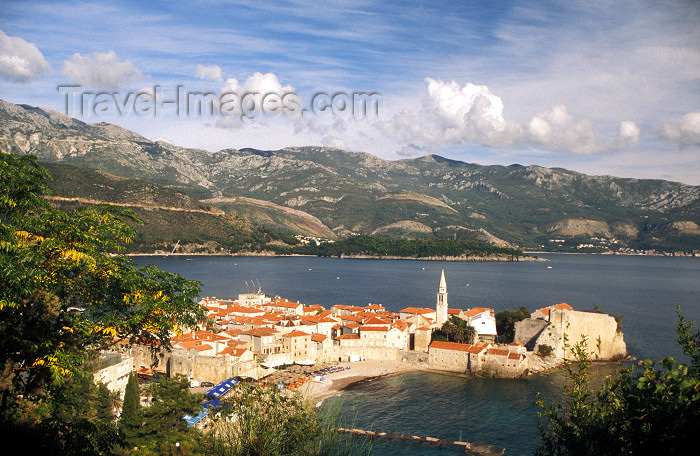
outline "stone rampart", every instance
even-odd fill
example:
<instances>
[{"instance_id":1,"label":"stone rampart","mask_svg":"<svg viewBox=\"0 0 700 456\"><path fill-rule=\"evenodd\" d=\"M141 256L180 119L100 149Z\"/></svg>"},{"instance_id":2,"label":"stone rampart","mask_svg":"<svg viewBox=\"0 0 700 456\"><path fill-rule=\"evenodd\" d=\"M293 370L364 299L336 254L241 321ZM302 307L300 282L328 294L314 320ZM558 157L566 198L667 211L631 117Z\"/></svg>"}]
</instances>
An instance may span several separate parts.
<instances>
[{"instance_id":1,"label":"stone rampart","mask_svg":"<svg viewBox=\"0 0 700 456\"><path fill-rule=\"evenodd\" d=\"M574 357L570 347L579 342L585 337L591 360L618 360L624 358L627 354L622 332L617 332L617 323L614 317L601 313L576 311L564 309L550 309L549 321L538 319L527 319L517 323L515 339L520 341L531 351L537 351L540 345L552 346L554 358L572 360Z\"/></svg>"},{"instance_id":2,"label":"stone rampart","mask_svg":"<svg viewBox=\"0 0 700 456\"><path fill-rule=\"evenodd\" d=\"M530 351L536 350L536 346L535 346L537 339L548 324L547 320L540 319L528 318L515 323L515 333L514 340L519 341Z\"/></svg>"}]
</instances>

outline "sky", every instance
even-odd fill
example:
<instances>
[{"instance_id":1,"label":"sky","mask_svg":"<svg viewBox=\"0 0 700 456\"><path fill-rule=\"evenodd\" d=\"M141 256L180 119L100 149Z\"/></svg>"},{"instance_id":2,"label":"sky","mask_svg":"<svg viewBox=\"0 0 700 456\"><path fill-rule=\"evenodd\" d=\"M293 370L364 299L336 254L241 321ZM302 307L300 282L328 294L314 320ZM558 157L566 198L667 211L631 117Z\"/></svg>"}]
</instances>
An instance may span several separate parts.
<instances>
[{"instance_id":1,"label":"sky","mask_svg":"<svg viewBox=\"0 0 700 456\"><path fill-rule=\"evenodd\" d=\"M152 139L212 151L248 147L271 150L292 146L318 145L370 153L389 161L435 154L469 163L558 167L595 175L664 179L700 185L700 1L443 1L206 1L172 2L115 1L107 2L2 0L0 11L0 99L56 110L88 122L110 122Z\"/></svg>"}]
</instances>

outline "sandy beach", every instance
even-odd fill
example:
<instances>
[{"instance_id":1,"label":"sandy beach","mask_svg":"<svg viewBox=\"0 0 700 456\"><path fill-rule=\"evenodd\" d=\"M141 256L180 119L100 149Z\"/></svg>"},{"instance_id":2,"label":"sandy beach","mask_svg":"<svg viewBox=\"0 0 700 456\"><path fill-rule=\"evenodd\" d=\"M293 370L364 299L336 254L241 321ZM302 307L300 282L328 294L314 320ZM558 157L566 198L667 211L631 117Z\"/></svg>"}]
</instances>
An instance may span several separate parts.
<instances>
[{"instance_id":1,"label":"sandy beach","mask_svg":"<svg viewBox=\"0 0 700 456\"><path fill-rule=\"evenodd\" d=\"M322 382L311 381L300 387L298 391L302 393L304 397L312 403L317 405L326 398L333 396L353 384L373 378L404 373L410 371L423 370L418 366L398 361L382 360L366 360L364 361L339 363L338 366L350 368L338 372L326 375Z\"/></svg>"}]
</instances>

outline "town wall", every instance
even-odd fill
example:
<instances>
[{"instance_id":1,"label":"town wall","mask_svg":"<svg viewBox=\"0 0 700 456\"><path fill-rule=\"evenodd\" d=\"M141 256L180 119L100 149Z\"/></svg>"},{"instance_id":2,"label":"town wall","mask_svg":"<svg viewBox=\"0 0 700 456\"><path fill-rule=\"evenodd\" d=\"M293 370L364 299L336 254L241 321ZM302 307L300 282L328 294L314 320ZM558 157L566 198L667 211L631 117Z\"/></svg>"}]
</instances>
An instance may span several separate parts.
<instances>
[{"instance_id":1,"label":"town wall","mask_svg":"<svg viewBox=\"0 0 700 456\"><path fill-rule=\"evenodd\" d=\"M510 359L506 356L488 356L481 364L481 368L478 373L478 375L500 378L517 378L527 375L528 362L527 358L523 357L519 360Z\"/></svg>"},{"instance_id":2,"label":"town wall","mask_svg":"<svg viewBox=\"0 0 700 456\"><path fill-rule=\"evenodd\" d=\"M129 356L122 356L118 354L106 362L106 366L99 369L94 372L94 378L95 382L101 382L111 391L120 391L123 397L134 362L133 358Z\"/></svg>"},{"instance_id":3,"label":"town wall","mask_svg":"<svg viewBox=\"0 0 700 456\"><path fill-rule=\"evenodd\" d=\"M155 369L165 371L169 377L181 374L190 378L207 380L214 383L218 383L238 374L238 370L247 370L250 363L244 363L234 364L232 357L227 355L207 356L196 354L192 354L184 350L175 349L170 352L163 352L158 355L158 363ZM149 367L153 365L154 358L148 346L133 345L129 351L134 360L134 366L144 366Z\"/></svg>"},{"instance_id":4,"label":"town wall","mask_svg":"<svg viewBox=\"0 0 700 456\"><path fill-rule=\"evenodd\" d=\"M449 350L432 347L429 351L429 363L431 368L445 371L463 373L470 373L470 368L469 361L470 353L466 351L456 350Z\"/></svg>"},{"instance_id":5,"label":"town wall","mask_svg":"<svg viewBox=\"0 0 700 456\"><path fill-rule=\"evenodd\" d=\"M401 353L402 358L401 361L422 367L429 367L430 360L428 352L420 352L403 350Z\"/></svg>"},{"instance_id":6,"label":"town wall","mask_svg":"<svg viewBox=\"0 0 700 456\"><path fill-rule=\"evenodd\" d=\"M234 369L229 356L207 356L172 353L169 358L167 365L167 374L171 377L178 374L182 374L190 378L198 379L200 378L215 383L223 381L234 376Z\"/></svg>"},{"instance_id":7,"label":"town wall","mask_svg":"<svg viewBox=\"0 0 700 456\"><path fill-rule=\"evenodd\" d=\"M584 336L588 346L589 354L593 360L616 360L624 358L627 353L622 333L617 331L617 323L612 316L601 313L574 311L566 309L550 309L549 322L539 319L527 319L517 323L515 339L521 341L530 351L536 351L539 345L547 345L553 348L553 355L559 359L575 359L570 347L581 341Z\"/></svg>"},{"instance_id":8,"label":"town wall","mask_svg":"<svg viewBox=\"0 0 700 456\"><path fill-rule=\"evenodd\" d=\"M353 354L361 359L388 360L402 360L402 354L404 351L398 348L390 347L384 347L378 346L374 347L357 345L359 346L334 346L329 350L318 354L318 360L326 362L343 361L348 361Z\"/></svg>"},{"instance_id":9,"label":"town wall","mask_svg":"<svg viewBox=\"0 0 700 456\"><path fill-rule=\"evenodd\" d=\"M530 351L535 351L537 347L535 345L538 338L546 326L548 326L549 322L543 319L528 318L515 323L515 333L514 340L519 341Z\"/></svg>"}]
</instances>

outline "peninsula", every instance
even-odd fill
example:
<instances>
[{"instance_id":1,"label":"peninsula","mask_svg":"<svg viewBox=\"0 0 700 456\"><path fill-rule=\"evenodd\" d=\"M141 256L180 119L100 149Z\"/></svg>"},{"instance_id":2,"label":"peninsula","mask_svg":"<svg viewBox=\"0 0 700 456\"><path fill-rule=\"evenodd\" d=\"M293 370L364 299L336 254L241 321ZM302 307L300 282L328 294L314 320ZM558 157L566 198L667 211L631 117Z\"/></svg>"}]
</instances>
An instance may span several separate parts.
<instances>
[{"instance_id":1,"label":"peninsula","mask_svg":"<svg viewBox=\"0 0 700 456\"><path fill-rule=\"evenodd\" d=\"M557 367L572 356L565 344L566 340L576 341L584 337L590 342L591 359L616 360L626 357L626 347L614 317L601 313L575 311L566 303L541 308L515 325L515 341L507 344L499 343L493 309L478 307L467 309L450 308L448 303L447 280L443 269L440 277L435 307L407 307L397 312L389 312L380 303L363 306L334 305L327 309L319 305L307 305L268 295L259 290L240 295L234 300L205 297L199 302L207 311L207 322L196 330L171 336L172 351L161 355L158 368L169 375L185 374L193 384L216 383L235 377L276 384L287 389L298 389L314 402L336 393L350 384L373 377L415 370L427 370L471 376L518 378ZM460 320L473 330L473 339L466 343L437 340L436 333ZM140 366L145 370L154 363L150 347L135 345L121 352L124 364ZM122 389L121 380L99 371L100 379L113 389Z\"/></svg>"}]
</instances>

